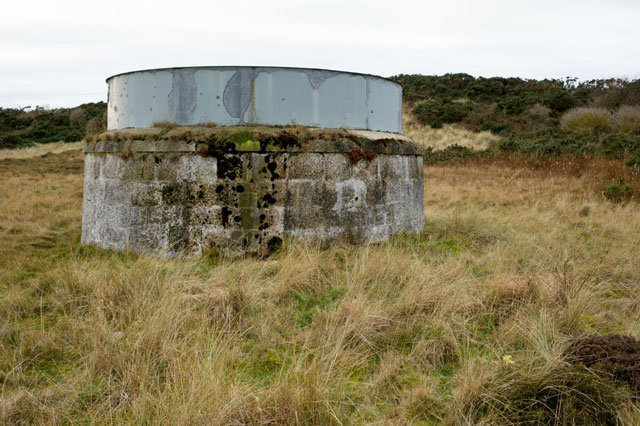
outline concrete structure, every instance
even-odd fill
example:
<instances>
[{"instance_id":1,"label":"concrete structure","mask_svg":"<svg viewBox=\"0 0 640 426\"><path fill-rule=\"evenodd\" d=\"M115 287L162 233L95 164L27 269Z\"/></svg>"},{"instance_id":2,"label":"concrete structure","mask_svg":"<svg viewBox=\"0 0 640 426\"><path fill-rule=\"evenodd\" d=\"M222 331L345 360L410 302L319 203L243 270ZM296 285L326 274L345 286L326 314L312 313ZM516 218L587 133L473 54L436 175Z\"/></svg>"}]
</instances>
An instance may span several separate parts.
<instances>
[{"instance_id":1,"label":"concrete structure","mask_svg":"<svg viewBox=\"0 0 640 426\"><path fill-rule=\"evenodd\" d=\"M153 90L145 91L140 80L133 84L136 74L154 76L153 70L110 77L109 124L114 128L90 142L86 148L82 242L108 248L150 252L201 254L203 250L214 247L265 254L287 237L324 243L336 240L359 242L381 241L401 232L420 232L424 226L424 194L421 150L400 134L366 130L387 125L397 130L400 104L393 92L389 97L390 105L376 107L378 111L359 116L337 111L323 110L320 105L334 105L338 110L343 94L341 90L322 92L323 85L332 79L357 86L360 79L364 81L363 101L369 111L378 82L391 94L398 86L377 77L338 73L333 71L250 68L255 70L248 107L244 109L243 89L227 89L234 78L243 80L243 69L207 68L164 70L156 72L156 77L167 72L174 88L153 104ZM305 76L311 82L311 116L314 124L331 126L336 117L345 120L340 125L362 123L365 130L331 129L302 127L230 126L151 127L150 121L178 118L183 124L228 120L213 110L198 110L201 100L187 110L206 112L185 116L182 112L190 95L172 95L185 80L184 71L195 78L198 93L218 96L212 87L222 88L222 98L227 90L240 90L240 109L234 109L232 100L225 104L226 113L241 111L234 119L239 123L264 119L269 108L274 108L270 117L279 124L293 116L307 116L280 112L269 99L277 99L286 85L281 79L293 73ZM146 103L170 115L144 115L138 102ZM119 84L129 86L129 102L115 101L113 95L123 93ZM228 75L218 83L203 84L208 73ZM271 92L256 82L264 73L269 77ZM305 105L293 92L286 96L293 98L288 105ZM356 91L346 97L359 106ZM119 130L124 124L149 127ZM121 113L116 120L112 115L116 109ZM125 83L117 78L126 76L130 79Z\"/></svg>"},{"instance_id":2,"label":"concrete structure","mask_svg":"<svg viewBox=\"0 0 640 426\"><path fill-rule=\"evenodd\" d=\"M255 124L280 125L298 125L328 128L348 128L401 133L402 90L400 86L393 82L376 76L325 70L273 67L199 67L195 68L174 68L139 71L115 75L107 79L108 87L108 130L128 128L148 128L159 122L170 122L182 125L213 123L220 125Z\"/></svg>"}]
</instances>

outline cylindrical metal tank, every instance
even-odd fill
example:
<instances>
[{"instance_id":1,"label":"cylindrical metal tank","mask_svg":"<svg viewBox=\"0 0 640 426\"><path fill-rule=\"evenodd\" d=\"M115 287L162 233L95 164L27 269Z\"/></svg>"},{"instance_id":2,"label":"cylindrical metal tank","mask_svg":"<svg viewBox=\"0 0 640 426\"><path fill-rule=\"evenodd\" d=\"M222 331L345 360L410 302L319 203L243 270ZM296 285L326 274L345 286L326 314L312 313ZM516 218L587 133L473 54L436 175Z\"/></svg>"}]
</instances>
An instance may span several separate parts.
<instances>
[{"instance_id":1,"label":"cylindrical metal tank","mask_svg":"<svg viewBox=\"0 0 640 426\"><path fill-rule=\"evenodd\" d=\"M380 241L402 232L419 233L424 227L423 150L401 135L402 94L400 86L388 80L369 75L324 70L274 67L202 67L160 69L119 74L109 78L108 131L91 138L86 148L82 230L82 243L120 250L200 255L209 249L268 254L285 239L325 244L334 241L369 242Z\"/></svg>"},{"instance_id":2,"label":"cylindrical metal tank","mask_svg":"<svg viewBox=\"0 0 640 426\"><path fill-rule=\"evenodd\" d=\"M258 124L275 125L297 125L327 128L355 129L402 133L402 88L392 81L371 75L316 69L272 67L217 66L155 69L118 74L108 78L108 130L131 128L151 128L155 123L168 122L184 125L211 123L218 125Z\"/></svg>"}]
</instances>

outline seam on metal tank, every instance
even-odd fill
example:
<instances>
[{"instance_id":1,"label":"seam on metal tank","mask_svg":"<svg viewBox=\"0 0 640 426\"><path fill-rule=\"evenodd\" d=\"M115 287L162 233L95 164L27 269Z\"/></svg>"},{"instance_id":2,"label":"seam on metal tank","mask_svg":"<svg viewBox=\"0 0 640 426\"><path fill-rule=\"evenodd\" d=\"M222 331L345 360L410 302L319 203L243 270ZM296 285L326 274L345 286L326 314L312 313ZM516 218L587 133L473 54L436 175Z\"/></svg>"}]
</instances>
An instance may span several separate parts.
<instances>
[{"instance_id":1,"label":"seam on metal tank","mask_svg":"<svg viewBox=\"0 0 640 426\"><path fill-rule=\"evenodd\" d=\"M370 125L370 86L369 82L370 82L368 78L365 78L365 103L366 111L365 126L367 129L371 128Z\"/></svg>"},{"instance_id":2,"label":"seam on metal tank","mask_svg":"<svg viewBox=\"0 0 640 426\"><path fill-rule=\"evenodd\" d=\"M195 78L195 70L181 70L172 72L172 88L168 96L168 107L170 116L172 121L179 124L188 124L192 122L193 118L193 113L196 107L197 101L197 84Z\"/></svg>"}]
</instances>

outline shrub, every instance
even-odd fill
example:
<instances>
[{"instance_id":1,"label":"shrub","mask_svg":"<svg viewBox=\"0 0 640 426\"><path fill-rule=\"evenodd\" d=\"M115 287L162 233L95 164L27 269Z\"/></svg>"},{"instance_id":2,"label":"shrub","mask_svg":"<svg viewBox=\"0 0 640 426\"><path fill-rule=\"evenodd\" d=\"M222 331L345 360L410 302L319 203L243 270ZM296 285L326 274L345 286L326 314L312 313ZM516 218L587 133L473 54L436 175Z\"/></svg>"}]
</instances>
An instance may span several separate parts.
<instances>
[{"instance_id":1,"label":"shrub","mask_svg":"<svg viewBox=\"0 0 640 426\"><path fill-rule=\"evenodd\" d=\"M597 137L590 136L591 139L598 140L600 146L599 151L608 156L619 159L626 157L631 153L636 153L640 152L640 134L618 133L611 132Z\"/></svg>"},{"instance_id":2,"label":"shrub","mask_svg":"<svg viewBox=\"0 0 640 426\"><path fill-rule=\"evenodd\" d=\"M83 126L86 124L87 118L86 120L86 115L83 109L79 107L70 111L69 116L70 126L75 127Z\"/></svg>"},{"instance_id":3,"label":"shrub","mask_svg":"<svg viewBox=\"0 0 640 426\"><path fill-rule=\"evenodd\" d=\"M10 147L29 145L36 143L42 143L62 141L69 142L81 140L87 134L99 133L106 128L106 102L84 104L72 109L39 110L26 112L20 109L6 109L0 108L0 136L3 146Z\"/></svg>"},{"instance_id":4,"label":"shrub","mask_svg":"<svg viewBox=\"0 0 640 426\"><path fill-rule=\"evenodd\" d=\"M586 135L576 134L552 128L547 128L534 132L519 132L515 131L504 134L501 139L497 142L497 147L503 151L510 151L527 154L545 155L578 154L582 155L589 154L599 151L597 139L590 135Z\"/></svg>"},{"instance_id":5,"label":"shrub","mask_svg":"<svg viewBox=\"0 0 640 426\"><path fill-rule=\"evenodd\" d=\"M613 88L606 92L601 95L597 96L593 101L593 105L600 108L614 109L618 107L622 104L623 100L623 95L621 91L615 88Z\"/></svg>"},{"instance_id":6,"label":"shrub","mask_svg":"<svg viewBox=\"0 0 640 426\"><path fill-rule=\"evenodd\" d=\"M615 202L621 202L630 200L634 196L635 190L633 186L629 184L622 185L618 184L612 184L606 186L602 194L610 201Z\"/></svg>"},{"instance_id":7,"label":"shrub","mask_svg":"<svg viewBox=\"0 0 640 426\"><path fill-rule=\"evenodd\" d=\"M511 115L516 115L521 113L527 108L528 104L526 99L520 96L505 96L499 100L498 105L506 114Z\"/></svg>"},{"instance_id":8,"label":"shrub","mask_svg":"<svg viewBox=\"0 0 640 426\"><path fill-rule=\"evenodd\" d=\"M553 111L547 106L541 103L537 103L530 107L514 120L511 120L511 129L530 132L533 132L552 127L557 127L558 121L553 115Z\"/></svg>"},{"instance_id":9,"label":"shrub","mask_svg":"<svg viewBox=\"0 0 640 426\"><path fill-rule=\"evenodd\" d=\"M468 103L456 102L444 99L436 99L419 104L413 109L413 113L420 123L436 128L442 127L442 124L451 123L459 123L470 113L472 108Z\"/></svg>"},{"instance_id":10,"label":"shrub","mask_svg":"<svg viewBox=\"0 0 640 426\"><path fill-rule=\"evenodd\" d=\"M540 103L537 103L531 107L527 111L527 115L534 119L541 120L545 120L550 117L551 110L550 108Z\"/></svg>"},{"instance_id":11,"label":"shrub","mask_svg":"<svg viewBox=\"0 0 640 426\"><path fill-rule=\"evenodd\" d=\"M87 123L85 127L85 136L95 135L100 133L106 129L106 125L105 120L100 117L92 117Z\"/></svg>"},{"instance_id":12,"label":"shrub","mask_svg":"<svg viewBox=\"0 0 640 426\"><path fill-rule=\"evenodd\" d=\"M514 122L514 117L508 115L494 103L495 104L474 104L473 109L464 120L465 127L473 131L489 131L497 134L506 130L510 130Z\"/></svg>"},{"instance_id":13,"label":"shrub","mask_svg":"<svg viewBox=\"0 0 640 426\"><path fill-rule=\"evenodd\" d=\"M606 79L578 82L577 78L536 80L516 78L493 77L489 78L471 76L467 74L448 74L440 76L402 75L391 77L402 86L404 99L411 102L423 102L437 99L441 100L468 99L472 110L469 116L462 120L470 130L490 130L496 134L504 130L536 131L545 127L557 127L556 119L559 115L571 109L592 104L612 110L622 105L640 105L640 80ZM536 114L541 113L543 117L546 111L538 107L544 105L548 110L548 118L536 118ZM447 122L441 119L433 120L433 125L438 126ZM492 107L496 107L496 111L487 116ZM539 110L531 115L531 109Z\"/></svg>"},{"instance_id":14,"label":"shrub","mask_svg":"<svg viewBox=\"0 0 640 426\"><path fill-rule=\"evenodd\" d=\"M640 104L640 80L612 79L607 79L603 80L594 80L583 83L584 86L589 88L594 93L594 104L597 106L613 109L623 105L636 105Z\"/></svg>"},{"instance_id":15,"label":"shrub","mask_svg":"<svg viewBox=\"0 0 640 426\"><path fill-rule=\"evenodd\" d=\"M405 100L412 101L422 101L434 98L445 98L449 99L463 97L466 90L476 80L472 75L462 74L446 74L441 76L407 75L399 75L391 78L403 87L403 96Z\"/></svg>"},{"instance_id":16,"label":"shrub","mask_svg":"<svg viewBox=\"0 0 640 426\"><path fill-rule=\"evenodd\" d=\"M0 149L5 149L16 148L25 145L25 144L21 137L17 135L13 134L6 135L0 136Z\"/></svg>"},{"instance_id":17,"label":"shrub","mask_svg":"<svg viewBox=\"0 0 640 426\"><path fill-rule=\"evenodd\" d=\"M568 111L562 116L561 125L564 129L580 134L600 134L608 130L610 127L612 119L609 111L603 108L591 107L579 107Z\"/></svg>"},{"instance_id":18,"label":"shrub","mask_svg":"<svg viewBox=\"0 0 640 426\"><path fill-rule=\"evenodd\" d=\"M625 164L630 167L632 167L638 171L640 172L640 151L638 151L631 155L629 159L627 160Z\"/></svg>"},{"instance_id":19,"label":"shrub","mask_svg":"<svg viewBox=\"0 0 640 426\"><path fill-rule=\"evenodd\" d=\"M449 146L442 150L435 150L431 147L426 148L424 154L424 164L437 164L461 161L475 158L488 153L484 151L475 151L466 147L455 144Z\"/></svg>"},{"instance_id":20,"label":"shrub","mask_svg":"<svg viewBox=\"0 0 640 426\"><path fill-rule=\"evenodd\" d=\"M547 98L546 103L551 109L555 111L562 112L566 111L578 105L578 103L574 97L569 91L564 90L560 90L555 92Z\"/></svg>"},{"instance_id":21,"label":"shrub","mask_svg":"<svg viewBox=\"0 0 640 426\"><path fill-rule=\"evenodd\" d=\"M628 165L640 164L640 135L623 133L582 134L551 127L532 132L522 132L516 131L503 133L496 143L497 148L503 151L511 151L526 154L555 155L567 154L574 155L585 155L600 154L617 159L629 158Z\"/></svg>"},{"instance_id":22,"label":"shrub","mask_svg":"<svg viewBox=\"0 0 640 426\"><path fill-rule=\"evenodd\" d=\"M640 107L624 105L619 108L614 114L612 122L613 128L617 131L625 133L638 133L640 130Z\"/></svg>"}]
</instances>

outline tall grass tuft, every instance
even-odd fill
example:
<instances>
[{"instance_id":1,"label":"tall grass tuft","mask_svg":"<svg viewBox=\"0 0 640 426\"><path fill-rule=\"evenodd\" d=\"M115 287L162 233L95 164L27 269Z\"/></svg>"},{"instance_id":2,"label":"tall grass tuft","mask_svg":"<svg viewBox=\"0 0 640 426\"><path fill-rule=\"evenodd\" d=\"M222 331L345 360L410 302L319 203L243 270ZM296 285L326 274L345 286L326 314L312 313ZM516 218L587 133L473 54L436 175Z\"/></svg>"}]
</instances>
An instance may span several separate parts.
<instances>
[{"instance_id":1,"label":"tall grass tuft","mask_svg":"<svg viewBox=\"0 0 640 426\"><path fill-rule=\"evenodd\" d=\"M625 133L640 133L640 107L636 106L623 105L614 113L612 122L614 130Z\"/></svg>"},{"instance_id":2,"label":"tall grass tuft","mask_svg":"<svg viewBox=\"0 0 640 426\"><path fill-rule=\"evenodd\" d=\"M610 127L612 123L612 117L610 112L606 108L590 107L580 107L569 110L562 116L561 125L564 129L581 134L600 134L606 132Z\"/></svg>"}]
</instances>

